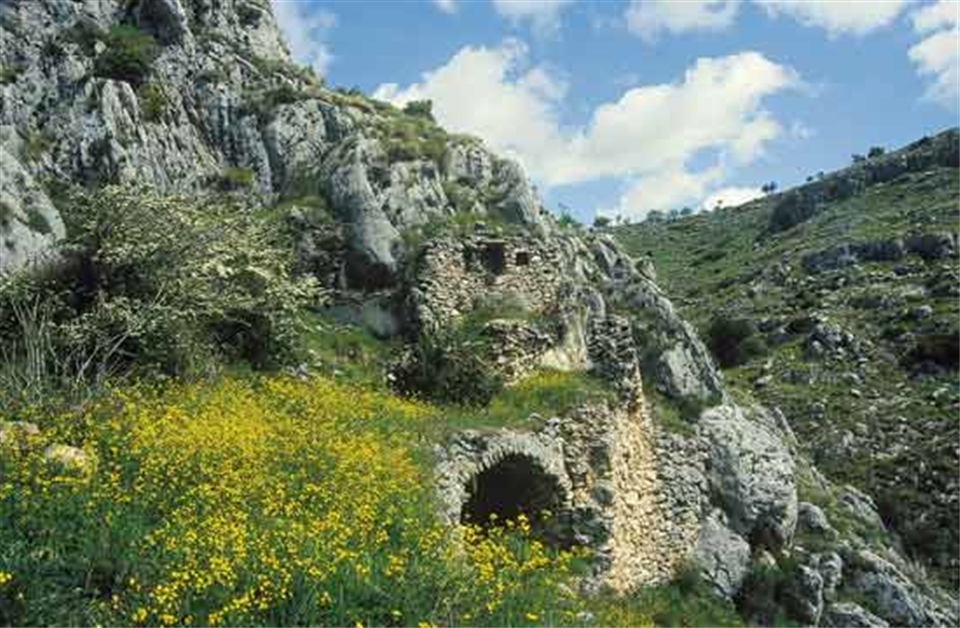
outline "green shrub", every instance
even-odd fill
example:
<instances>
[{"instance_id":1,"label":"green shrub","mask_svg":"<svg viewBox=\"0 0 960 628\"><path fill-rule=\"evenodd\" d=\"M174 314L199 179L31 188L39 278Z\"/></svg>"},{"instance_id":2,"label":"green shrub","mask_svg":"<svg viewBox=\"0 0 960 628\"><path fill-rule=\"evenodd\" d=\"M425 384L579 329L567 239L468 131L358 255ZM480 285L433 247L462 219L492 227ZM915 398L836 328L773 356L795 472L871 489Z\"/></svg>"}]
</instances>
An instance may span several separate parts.
<instances>
[{"instance_id":1,"label":"green shrub","mask_svg":"<svg viewBox=\"0 0 960 628\"><path fill-rule=\"evenodd\" d=\"M741 365L756 357L763 355L766 351L766 346L762 339L756 334L756 328L752 322L743 318L730 318L724 315L720 315L713 318L707 330L707 345L722 368L728 368Z\"/></svg>"},{"instance_id":2,"label":"green shrub","mask_svg":"<svg viewBox=\"0 0 960 628\"><path fill-rule=\"evenodd\" d=\"M244 360L257 367L267 367L288 359L299 332L299 308L321 296L313 279L290 279L292 253L276 244L278 237L272 226L250 213L223 203L198 204L184 198L163 196L140 189L108 187L94 193L80 195L65 215L71 220L63 249L67 261L62 272L54 277L23 277L0 291L0 313L9 301L42 299L53 312L55 344L59 355L77 356L73 369L80 377L134 367L174 374L207 370L219 360ZM0 316L0 339L17 332L13 321Z\"/></svg>"},{"instance_id":3,"label":"green shrub","mask_svg":"<svg viewBox=\"0 0 960 628\"><path fill-rule=\"evenodd\" d=\"M221 173L217 182L218 188L222 191L227 192L248 190L253 187L255 173L252 169L243 167L226 167Z\"/></svg>"},{"instance_id":4,"label":"green shrub","mask_svg":"<svg viewBox=\"0 0 960 628\"><path fill-rule=\"evenodd\" d=\"M90 18L82 17L71 26L64 30L60 36L63 41L77 45L83 53L90 55L94 53L96 44L104 39L104 33L96 23Z\"/></svg>"},{"instance_id":5,"label":"green shrub","mask_svg":"<svg viewBox=\"0 0 960 628\"><path fill-rule=\"evenodd\" d=\"M0 200L0 228L5 229L9 228L11 222L14 216L14 210L6 203Z\"/></svg>"},{"instance_id":6,"label":"green shrub","mask_svg":"<svg viewBox=\"0 0 960 628\"><path fill-rule=\"evenodd\" d=\"M139 104L144 117L147 121L154 122L160 121L165 117L168 105L167 99L162 88L158 85L154 83L145 83L138 88L137 92Z\"/></svg>"},{"instance_id":7,"label":"green shrub","mask_svg":"<svg viewBox=\"0 0 960 628\"><path fill-rule=\"evenodd\" d=\"M504 381L491 360L490 346L486 340L459 327L455 327L421 335L417 342L411 345L409 352L393 371L396 390L402 394L414 397L421 397L442 403L481 406L486 405L503 387Z\"/></svg>"},{"instance_id":8,"label":"green shrub","mask_svg":"<svg viewBox=\"0 0 960 628\"><path fill-rule=\"evenodd\" d=\"M35 206L27 206L25 211L27 220L26 223L27 227L34 231L43 235L51 234L52 230L51 226L45 216Z\"/></svg>"},{"instance_id":9,"label":"green shrub","mask_svg":"<svg viewBox=\"0 0 960 628\"><path fill-rule=\"evenodd\" d=\"M140 84L147 75L154 60L159 55L160 49L152 36L132 26L121 25L111 28L103 38L106 48L94 61L94 74L99 77L129 82L135 84Z\"/></svg>"},{"instance_id":10,"label":"green shrub","mask_svg":"<svg viewBox=\"0 0 960 628\"><path fill-rule=\"evenodd\" d=\"M557 224L562 228L567 229L576 229L582 226L568 211L564 211L557 220Z\"/></svg>"},{"instance_id":11,"label":"green shrub","mask_svg":"<svg viewBox=\"0 0 960 628\"><path fill-rule=\"evenodd\" d=\"M12 66L5 66L0 69L0 85L7 85L15 83L24 70L21 66L14 65Z\"/></svg>"},{"instance_id":12,"label":"green shrub","mask_svg":"<svg viewBox=\"0 0 960 628\"><path fill-rule=\"evenodd\" d=\"M408 115L424 118L434 123L434 117L432 111L432 101L428 100L419 100L407 103L403 110L404 113Z\"/></svg>"},{"instance_id":13,"label":"green shrub","mask_svg":"<svg viewBox=\"0 0 960 628\"><path fill-rule=\"evenodd\" d=\"M252 93L248 95L244 108L244 113L256 116L261 123L269 122L279 106L295 103L307 98L306 94L289 85L284 85Z\"/></svg>"},{"instance_id":14,"label":"green shrub","mask_svg":"<svg viewBox=\"0 0 960 628\"><path fill-rule=\"evenodd\" d=\"M48 153L53 145L53 140L47 133L38 131L29 131L24 138L23 149L23 156L28 161L34 161L38 160Z\"/></svg>"}]
</instances>

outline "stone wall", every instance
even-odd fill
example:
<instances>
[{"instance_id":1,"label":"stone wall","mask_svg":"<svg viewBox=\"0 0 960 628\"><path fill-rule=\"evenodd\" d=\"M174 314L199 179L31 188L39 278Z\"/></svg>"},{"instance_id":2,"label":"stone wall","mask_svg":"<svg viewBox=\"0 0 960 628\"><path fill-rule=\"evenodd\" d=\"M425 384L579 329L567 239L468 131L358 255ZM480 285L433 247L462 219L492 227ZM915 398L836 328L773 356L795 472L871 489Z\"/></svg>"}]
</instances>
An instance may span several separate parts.
<instances>
[{"instance_id":1,"label":"stone wall","mask_svg":"<svg viewBox=\"0 0 960 628\"><path fill-rule=\"evenodd\" d=\"M515 301L532 313L550 312L557 309L562 270L560 251L547 241L529 236L504 236L480 231L475 234L459 237L440 238L429 243L424 247L418 260L418 273L410 292L414 318L422 332L435 329L467 313L479 304Z\"/></svg>"}]
</instances>

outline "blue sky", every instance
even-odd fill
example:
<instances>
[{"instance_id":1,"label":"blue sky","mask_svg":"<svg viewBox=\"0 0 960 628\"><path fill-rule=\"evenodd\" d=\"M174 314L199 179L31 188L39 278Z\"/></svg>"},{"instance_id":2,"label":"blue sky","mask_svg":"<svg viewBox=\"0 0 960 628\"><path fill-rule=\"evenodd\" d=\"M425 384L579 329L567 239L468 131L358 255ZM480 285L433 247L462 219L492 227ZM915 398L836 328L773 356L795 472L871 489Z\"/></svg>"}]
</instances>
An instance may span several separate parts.
<instances>
[{"instance_id":1,"label":"blue sky","mask_svg":"<svg viewBox=\"0 0 960 628\"><path fill-rule=\"evenodd\" d=\"M786 187L800 183L810 174L847 165L851 154L875 145L894 147L957 124L960 4L954 0L832 0L828 2L769 0L645 0L641 2L549 0L273 0L275 12L298 61L318 68L330 85L352 87L397 104L419 98L431 98L438 121L449 129L477 134L493 149L521 161L552 210L566 205L578 219L589 221L598 213L640 220L651 210L732 204L751 198L767 180Z\"/></svg>"}]
</instances>

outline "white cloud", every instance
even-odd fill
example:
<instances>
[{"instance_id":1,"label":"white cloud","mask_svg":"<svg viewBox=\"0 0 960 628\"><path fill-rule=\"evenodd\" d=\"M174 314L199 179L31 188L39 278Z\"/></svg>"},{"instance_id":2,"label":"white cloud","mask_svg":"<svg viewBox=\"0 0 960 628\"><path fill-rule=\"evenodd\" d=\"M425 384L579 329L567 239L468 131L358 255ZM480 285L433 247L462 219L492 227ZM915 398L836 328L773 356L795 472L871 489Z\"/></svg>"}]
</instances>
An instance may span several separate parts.
<instances>
[{"instance_id":1,"label":"white cloud","mask_svg":"<svg viewBox=\"0 0 960 628\"><path fill-rule=\"evenodd\" d=\"M433 101L433 111L438 120L450 130L477 134L496 150L519 160L531 171L540 174L535 165L546 158L548 152L564 150L563 138L560 132L556 104L565 92L565 85L543 68L526 69L527 47L521 42L511 39L498 48L466 47L457 52L445 65L423 75L423 82L402 89L394 84L380 85L372 97L402 105L412 100L429 99Z\"/></svg>"},{"instance_id":2,"label":"white cloud","mask_svg":"<svg viewBox=\"0 0 960 628\"><path fill-rule=\"evenodd\" d=\"M916 66L919 73L932 79L932 83L928 86L925 97L957 110L960 97L960 30L960 4L950 0L942 0L936 4L928 5L911 15L915 32L928 35L921 42L911 47L908 54Z\"/></svg>"},{"instance_id":3,"label":"white cloud","mask_svg":"<svg viewBox=\"0 0 960 628\"><path fill-rule=\"evenodd\" d=\"M735 207L765 195L760 188L752 187L725 187L713 193L703 200L700 209L703 211L715 210L718 206L729 207Z\"/></svg>"},{"instance_id":4,"label":"white cloud","mask_svg":"<svg viewBox=\"0 0 960 628\"><path fill-rule=\"evenodd\" d=\"M285 0L272 0L273 12L279 26L283 32L294 59L300 63L313 67L322 77L334 58L325 40L329 32L336 24L336 16L327 10L310 10L310 3Z\"/></svg>"},{"instance_id":5,"label":"white cloud","mask_svg":"<svg viewBox=\"0 0 960 628\"><path fill-rule=\"evenodd\" d=\"M694 205L703 198L709 188L717 183L724 176L721 167L715 167L702 172L692 173L677 166L668 169L632 179L616 205L611 208L601 208L598 213L611 218L621 216L636 221L641 221L654 211L666 212L687 205Z\"/></svg>"},{"instance_id":6,"label":"white cloud","mask_svg":"<svg viewBox=\"0 0 960 628\"><path fill-rule=\"evenodd\" d=\"M495 11L515 25L519 25L528 21L536 34L548 35L556 32L559 27L561 12L574 2L572 0L492 0Z\"/></svg>"},{"instance_id":7,"label":"white cloud","mask_svg":"<svg viewBox=\"0 0 960 628\"><path fill-rule=\"evenodd\" d=\"M740 0L688 0L680 2L673 0L633 0L624 15L628 31L640 36L647 43L655 43L662 31L677 33L694 30L723 30L732 24L739 8Z\"/></svg>"},{"instance_id":8,"label":"white cloud","mask_svg":"<svg viewBox=\"0 0 960 628\"><path fill-rule=\"evenodd\" d=\"M914 28L919 32L926 32L952 26L956 27L960 21L960 5L956 2L952 0L941 0L935 4L927 5L914 12L911 16Z\"/></svg>"},{"instance_id":9,"label":"white cloud","mask_svg":"<svg viewBox=\"0 0 960 628\"><path fill-rule=\"evenodd\" d=\"M831 37L843 35L862 35L891 23L909 5L910 0L813 0L809 1L787 0L755 0L772 17L785 15L795 19L806 26L819 27L825 29Z\"/></svg>"},{"instance_id":10,"label":"white cloud","mask_svg":"<svg viewBox=\"0 0 960 628\"><path fill-rule=\"evenodd\" d=\"M639 86L625 91L618 100L599 105L582 128L562 125L560 113L566 93L566 83L545 67L529 67L527 46L511 39L498 48L464 47L442 67L424 74L421 82L402 88L395 84L381 85L373 96L400 105L412 100L431 99L437 119L451 131L473 133L483 138L492 149L518 159L539 183L551 186L580 183L605 177L625 178L628 188L614 212L633 217L667 202L695 200L719 183L727 168L758 159L767 143L781 133L781 126L761 104L767 96L802 85L793 71L751 51L725 57L698 59L677 82ZM712 158L698 173L689 172L689 165L698 154Z\"/></svg>"},{"instance_id":11,"label":"white cloud","mask_svg":"<svg viewBox=\"0 0 960 628\"><path fill-rule=\"evenodd\" d=\"M457 0L433 0L433 4L441 11L445 13L451 14L456 12L458 8Z\"/></svg>"},{"instance_id":12,"label":"white cloud","mask_svg":"<svg viewBox=\"0 0 960 628\"><path fill-rule=\"evenodd\" d=\"M786 15L806 26L824 28L832 38L842 35L863 35L891 23L909 4L912 0L752 0L772 18ZM719 31L729 28L736 19L744 0L632 0L622 17L627 29L649 43L655 43L662 33L680 33L692 31Z\"/></svg>"},{"instance_id":13,"label":"white cloud","mask_svg":"<svg viewBox=\"0 0 960 628\"><path fill-rule=\"evenodd\" d=\"M789 132L790 136L799 140L805 140L809 139L815 135L815 131L799 120L794 120L791 124Z\"/></svg>"}]
</instances>

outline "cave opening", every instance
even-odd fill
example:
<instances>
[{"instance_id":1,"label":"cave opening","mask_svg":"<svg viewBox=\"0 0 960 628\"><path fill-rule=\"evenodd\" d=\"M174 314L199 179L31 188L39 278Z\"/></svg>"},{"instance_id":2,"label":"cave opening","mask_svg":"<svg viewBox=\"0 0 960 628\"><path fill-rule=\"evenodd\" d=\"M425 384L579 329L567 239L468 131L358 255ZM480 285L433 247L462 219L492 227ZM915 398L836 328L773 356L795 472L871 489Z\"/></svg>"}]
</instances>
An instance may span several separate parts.
<instances>
[{"instance_id":1,"label":"cave opening","mask_svg":"<svg viewBox=\"0 0 960 628\"><path fill-rule=\"evenodd\" d=\"M553 546L568 547L572 544L568 524L565 520L564 491L557 478L545 470L534 458L520 454L510 454L500 461L472 477L467 486L468 497L461 511L461 522L479 525L485 528L503 524L506 520L516 521L522 513L529 521L532 535Z\"/></svg>"}]
</instances>

